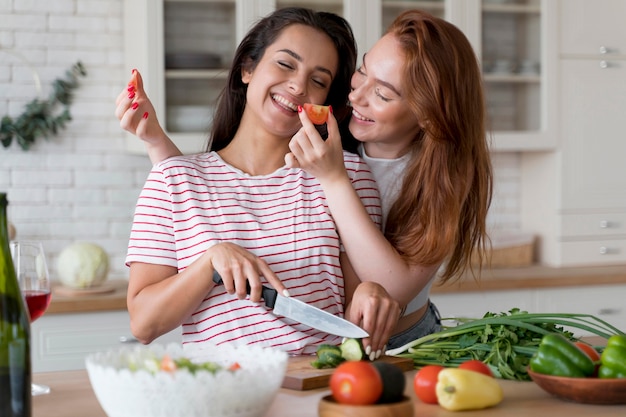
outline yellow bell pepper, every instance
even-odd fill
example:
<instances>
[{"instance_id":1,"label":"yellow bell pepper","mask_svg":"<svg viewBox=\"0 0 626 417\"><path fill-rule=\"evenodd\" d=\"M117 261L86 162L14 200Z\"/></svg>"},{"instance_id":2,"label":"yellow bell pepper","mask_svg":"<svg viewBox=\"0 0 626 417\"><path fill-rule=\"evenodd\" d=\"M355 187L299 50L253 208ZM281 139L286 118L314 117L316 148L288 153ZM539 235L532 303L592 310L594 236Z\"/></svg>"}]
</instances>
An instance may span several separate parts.
<instances>
[{"instance_id":1,"label":"yellow bell pepper","mask_svg":"<svg viewBox=\"0 0 626 417\"><path fill-rule=\"evenodd\" d=\"M436 387L436 394L440 406L450 411L473 410L482 409L494 406L501 402L503 398L503 391L498 381L494 378L475 371L453 368L447 368L439 372Z\"/></svg>"}]
</instances>

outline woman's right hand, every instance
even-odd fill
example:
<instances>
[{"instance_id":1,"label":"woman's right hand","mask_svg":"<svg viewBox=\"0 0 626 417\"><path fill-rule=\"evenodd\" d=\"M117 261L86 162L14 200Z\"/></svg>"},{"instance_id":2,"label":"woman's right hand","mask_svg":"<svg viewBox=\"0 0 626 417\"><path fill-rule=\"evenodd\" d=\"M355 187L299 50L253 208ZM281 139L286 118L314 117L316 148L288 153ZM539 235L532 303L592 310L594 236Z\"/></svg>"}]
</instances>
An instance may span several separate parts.
<instances>
[{"instance_id":1,"label":"woman's right hand","mask_svg":"<svg viewBox=\"0 0 626 417\"><path fill-rule=\"evenodd\" d=\"M118 96L116 100L116 105L115 114L120 122L120 126L125 130L137 136L141 139L148 143L155 143L161 140L166 136L156 116L156 112L151 102L144 91L142 78L140 73L135 68L127 86Z\"/></svg>"},{"instance_id":2,"label":"woman's right hand","mask_svg":"<svg viewBox=\"0 0 626 417\"><path fill-rule=\"evenodd\" d=\"M280 280L263 259L258 257L242 247L235 244L226 242L217 244L208 249L204 256L208 257L213 269L219 273L221 277L226 290L230 294L236 294L239 299L245 299L247 295L247 286L248 282L250 286L250 301L258 303L261 299L261 292L262 282L260 278L262 275L271 286L281 294L285 293L286 289Z\"/></svg>"}]
</instances>

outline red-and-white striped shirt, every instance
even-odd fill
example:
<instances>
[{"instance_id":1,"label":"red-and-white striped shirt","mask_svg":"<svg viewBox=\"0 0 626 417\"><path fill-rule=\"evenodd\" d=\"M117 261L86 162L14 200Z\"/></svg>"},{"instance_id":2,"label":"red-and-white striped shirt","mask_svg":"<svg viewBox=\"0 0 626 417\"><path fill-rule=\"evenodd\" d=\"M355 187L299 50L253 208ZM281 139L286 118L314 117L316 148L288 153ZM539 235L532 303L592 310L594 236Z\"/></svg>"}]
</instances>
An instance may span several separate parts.
<instances>
[{"instance_id":1,"label":"red-and-white striped shirt","mask_svg":"<svg viewBox=\"0 0 626 417\"><path fill-rule=\"evenodd\" d=\"M319 182L311 175L300 169L281 168L269 175L250 176L224 162L215 151L209 153L171 158L155 166L149 176L137 203L126 263L139 262L172 266L182 271L211 246L223 242L235 243L264 259L289 290L291 296L336 315L343 315L344 285L340 262L340 241ZM189 347L206 341L213 343L257 344L274 347L297 354L314 352L320 343L339 343L338 338L285 318L276 316L263 305L257 305L228 294L222 285L216 286L183 324L183 342ZM353 185L374 222L381 224L380 200L376 184L368 167L357 155L344 152L344 162Z\"/></svg>"}]
</instances>

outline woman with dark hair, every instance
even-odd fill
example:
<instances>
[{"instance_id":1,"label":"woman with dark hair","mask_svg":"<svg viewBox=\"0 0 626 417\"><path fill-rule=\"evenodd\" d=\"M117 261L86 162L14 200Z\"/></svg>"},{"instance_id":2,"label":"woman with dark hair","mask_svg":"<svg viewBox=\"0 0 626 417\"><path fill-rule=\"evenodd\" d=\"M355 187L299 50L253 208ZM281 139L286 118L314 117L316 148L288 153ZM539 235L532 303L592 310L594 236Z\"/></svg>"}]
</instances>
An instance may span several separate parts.
<instances>
[{"instance_id":1,"label":"woman with dark hair","mask_svg":"<svg viewBox=\"0 0 626 417\"><path fill-rule=\"evenodd\" d=\"M340 342L339 338L274 314L261 303L261 284L268 284L276 289L335 315L343 315L345 302L344 287L353 287L348 282L358 280L348 263L318 180L301 169L286 167L284 161L291 138L301 126L297 111L304 103L329 104L345 114L350 77L354 69L355 45L349 25L339 16L297 8L279 10L260 20L246 35L236 52L226 87L220 97L207 153L169 158L153 167L137 203L126 262L131 267L127 300L133 334L144 344L182 324L183 343L188 347L201 347L203 343L255 344L279 348L294 354L314 353L320 344ZM374 223L380 223L380 201L375 183L368 168L357 155L345 153L343 160L351 182ZM138 84L121 106L126 108L121 112L145 114L150 105L142 92L139 74L135 72ZM214 270L220 274L224 285L215 285L212 279ZM394 315L400 314L398 304L390 300ZM148 110L147 120L159 125Z\"/></svg>"}]
</instances>

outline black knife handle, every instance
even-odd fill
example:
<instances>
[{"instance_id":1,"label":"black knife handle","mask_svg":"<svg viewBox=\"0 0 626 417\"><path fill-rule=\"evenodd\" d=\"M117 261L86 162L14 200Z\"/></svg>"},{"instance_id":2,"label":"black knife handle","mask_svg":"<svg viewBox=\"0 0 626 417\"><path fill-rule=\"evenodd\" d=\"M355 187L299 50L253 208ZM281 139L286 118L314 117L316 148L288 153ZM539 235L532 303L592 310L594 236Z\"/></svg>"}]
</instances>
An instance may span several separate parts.
<instances>
[{"instance_id":1,"label":"black knife handle","mask_svg":"<svg viewBox=\"0 0 626 417\"><path fill-rule=\"evenodd\" d=\"M272 288L266 286L262 286L262 297L266 306L271 309L273 309L275 305L276 301L278 295L276 290ZM218 272L214 269L213 275L212 279L215 284L219 285L223 284L222 278ZM246 290L247 294L250 294L251 288L249 283L247 280L246 285Z\"/></svg>"}]
</instances>

